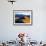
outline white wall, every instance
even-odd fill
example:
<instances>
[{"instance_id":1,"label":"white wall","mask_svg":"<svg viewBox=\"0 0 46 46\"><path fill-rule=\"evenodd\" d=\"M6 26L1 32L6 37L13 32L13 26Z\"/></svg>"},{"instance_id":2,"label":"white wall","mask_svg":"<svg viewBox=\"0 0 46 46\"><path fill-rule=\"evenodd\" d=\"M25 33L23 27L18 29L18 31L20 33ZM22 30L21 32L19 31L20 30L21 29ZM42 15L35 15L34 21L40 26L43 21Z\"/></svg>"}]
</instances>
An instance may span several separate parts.
<instances>
[{"instance_id":1,"label":"white wall","mask_svg":"<svg viewBox=\"0 0 46 46\"><path fill-rule=\"evenodd\" d=\"M9 2L6 0L0 0L0 40L12 40L10 39L15 40L15 38L16 38L18 33L20 32L24 32L30 34L32 39L35 40L40 41L41 40L45 41L43 40L46 40L46 0L17 0L13 5ZM23 9L28 10L33 10L33 25L31 26L14 26L13 23L13 10L22 10L20 9L25 10Z\"/></svg>"}]
</instances>

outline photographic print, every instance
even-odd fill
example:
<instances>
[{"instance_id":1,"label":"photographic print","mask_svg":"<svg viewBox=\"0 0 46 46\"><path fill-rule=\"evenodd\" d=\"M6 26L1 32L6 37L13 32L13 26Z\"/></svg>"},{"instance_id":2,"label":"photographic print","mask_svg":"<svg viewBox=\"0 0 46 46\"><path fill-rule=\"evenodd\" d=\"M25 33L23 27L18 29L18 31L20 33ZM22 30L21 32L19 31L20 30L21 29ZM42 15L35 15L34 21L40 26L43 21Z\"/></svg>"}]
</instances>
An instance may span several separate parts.
<instances>
[{"instance_id":1,"label":"photographic print","mask_svg":"<svg viewBox=\"0 0 46 46\"><path fill-rule=\"evenodd\" d=\"M25 24L23 25L27 24L25 25L31 24L32 26L32 10L14 10L13 13L13 24L21 24L19 25L23 24L21 25Z\"/></svg>"}]
</instances>

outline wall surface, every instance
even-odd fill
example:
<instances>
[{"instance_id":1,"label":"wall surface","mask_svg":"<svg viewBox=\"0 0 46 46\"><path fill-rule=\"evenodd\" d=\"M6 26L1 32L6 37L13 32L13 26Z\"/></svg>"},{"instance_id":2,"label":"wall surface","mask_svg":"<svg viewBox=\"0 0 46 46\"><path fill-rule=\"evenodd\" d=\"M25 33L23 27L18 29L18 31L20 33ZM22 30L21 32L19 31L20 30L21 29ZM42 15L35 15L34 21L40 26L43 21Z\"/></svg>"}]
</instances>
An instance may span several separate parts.
<instances>
[{"instance_id":1,"label":"wall surface","mask_svg":"<svg viewBox=\"0 0 46 46\"><path fill-rule=\"evenodd\" d=\"M13 5L9 2L6 0L0 0L0 42L2 40L6 40L4 41L9 40L15 40L17 36L18 33L20 32L24 32L30 34L31 39L39 41L43 40L44 42L46 39L46 0L16 0L16 4L15 2ZM33 22L32 26L14 26L13 23L13 10L25 10L23 9L28 10L33 10Z\"/></svg>"}]
</instances>

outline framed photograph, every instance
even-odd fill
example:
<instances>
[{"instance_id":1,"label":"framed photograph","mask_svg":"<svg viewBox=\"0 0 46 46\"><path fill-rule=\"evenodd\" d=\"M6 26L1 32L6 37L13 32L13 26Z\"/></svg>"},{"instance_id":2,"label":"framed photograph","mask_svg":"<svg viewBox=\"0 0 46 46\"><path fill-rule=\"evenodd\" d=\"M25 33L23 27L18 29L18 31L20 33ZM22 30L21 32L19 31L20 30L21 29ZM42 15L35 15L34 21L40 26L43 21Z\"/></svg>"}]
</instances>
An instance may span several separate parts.
<instances>
[{"instance_id":1,"label":"framed photograph","mask_svg":"<svg viewBox=\"0 0 46 46\"><path fill-rule=\"evenodd\" d=\"M16 25L32 25L32 10L13 10L13 24Z\"/></svg>"}]
</instances>

